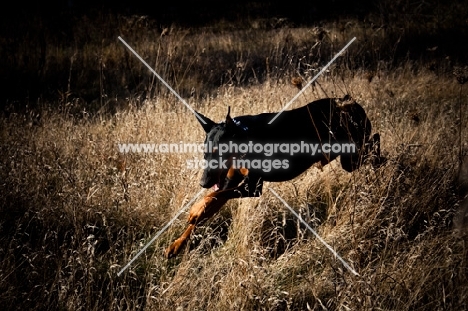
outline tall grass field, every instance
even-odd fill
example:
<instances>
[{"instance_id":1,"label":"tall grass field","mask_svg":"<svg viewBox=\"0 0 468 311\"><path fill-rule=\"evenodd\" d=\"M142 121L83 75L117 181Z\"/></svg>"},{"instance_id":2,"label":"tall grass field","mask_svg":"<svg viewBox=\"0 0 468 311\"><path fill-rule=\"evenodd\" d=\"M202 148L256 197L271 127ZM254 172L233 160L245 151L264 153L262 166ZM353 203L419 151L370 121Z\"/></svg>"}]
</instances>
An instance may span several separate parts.
<instances>
[{"instance_id":1,"label":"tall grass field","mask_svg":"<svg viewBox=\"0 0 468 311\"><path fill-rule=\"evenodd\" d=\"M468 10L467 6L446 5L454 19L411 5L419 24L396 13L370 15L365 19L344 18L303 25L280 19L248 19L242 25L223 20L204 26L161 25L150 17L103 14L75 17L67 29L67 40L43 20L33 20L23 41L4 35L2 41L15 53L1 61L7 65L9 98L3 100L0 121L0 310L395 310L468 310L468 199L468 165L466 160L468 129L468 69L459 54L449 54L453 47L417 40L455 29L458 35L467 35L458 16ZM323 167L315 165L292 181L265 184L262 197L229 200L219 213L197 228L179 257L167 260L163 251L185 230L188 213L184 213L121 275L117 274L200 190L201 168L190 167L187 161L204 158L201 152L121 152L121 144L163 144L202 143L206 135L191 111L175 96L116 38L120 35L194 109L218 122L223 121L230 105L232 116L280 111L298 92L298 80L305 86L353 36L357 40L287 108L296 108L321 98L350 96L364 107L375 132L380 133L385 162L379 166L365 165L351 174L342 169L338 159ZM359 274L355 276L291 213L270 189L277 193Z\"/></svg>"}]
</instances>

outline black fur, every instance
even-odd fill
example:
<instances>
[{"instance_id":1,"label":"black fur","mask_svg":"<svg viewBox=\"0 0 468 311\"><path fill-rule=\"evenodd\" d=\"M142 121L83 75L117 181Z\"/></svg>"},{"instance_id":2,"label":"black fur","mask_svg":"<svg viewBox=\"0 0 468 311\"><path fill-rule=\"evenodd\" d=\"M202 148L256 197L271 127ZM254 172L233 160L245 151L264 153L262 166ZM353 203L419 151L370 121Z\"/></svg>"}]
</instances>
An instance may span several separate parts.
<instances>
[{"instance_id":1,"label":"black fur","mask_svg":"<svg viewBox=\"0 0 468 311\"><path fill-rule=\"evenodd\" d=\"M227 168L205 168L200 184L203 188L210 188L217 184L220 190L235 188L240 182L244 181L244 186L237 189L230 197L252 197L261 195L263 181L279 182L289 180L301 174L313 164L320 161L324 166L341 155L341 167L350 173L360 167L364 159L370 155L380 158L380 138L378 133L371 136L371 124L363 108L356 102L341 104L340 99L326 98L312 102L305 106L281 113L272 123L268 124L276 115L276 113L264 113L257 115L248 115L231 118L229 110L225 122L217 123L202 115L198 114L206 123L200 122L206 133L205 145L213 148L206 152L204 156L206 161L226 162ZM244 143L274 144L315 143L321 146L326 143L331 144L355 143L355 153L317 153L313 156L309 153L300 153L292 155L278 152L270 156L253 152L237 152L220 155L219 144L229 144L230 142L238 145ZM227 177L228 169L239 159L250 162L257 159L257 164L266 161L280 160L275 163L288 163L287 167L283 166L267 171L263 168L247 167L249 171L248 176L244 176L237 171L233 176Z\"/></svg>"}]
</instances>

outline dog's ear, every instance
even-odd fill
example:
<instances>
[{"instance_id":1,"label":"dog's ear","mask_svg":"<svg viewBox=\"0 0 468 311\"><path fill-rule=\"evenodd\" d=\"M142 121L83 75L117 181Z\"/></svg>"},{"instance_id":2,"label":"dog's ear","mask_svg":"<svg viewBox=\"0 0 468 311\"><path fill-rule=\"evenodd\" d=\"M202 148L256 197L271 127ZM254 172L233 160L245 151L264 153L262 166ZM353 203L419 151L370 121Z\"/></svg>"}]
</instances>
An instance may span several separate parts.
<instances>
[{"instance_id":1,"label":"dog's ear","mask_svg":"<svg viewBox=\"0 0 468 311\"><path fill-rule=\"evenodd\" d=\"M226 126L234 126L235 124L233 120L230 115L230 106L228 106L228 112L226 116L226 121L225 119Z\"/></svg>"},{"instance_id":2,"label":"dog's ear","mask_svg":"<svg viewBox=\"0 0 468 311\"><path fill-rule=\"evenodd\" d=\"M195 112L195 117L196 115L197 119L203 128L206 133L210 132L211 129L216 123L210 119L197 112Z\"/></svg>"},{"instance_id":3,"label":"dog's ear","mask_svg":"<svg viewBox=\"0 0 468 311\"><path fill-rule=\"evenodd\" d=\"M233 133L236 129L237 127L235 122L230 115L230 106L228 106L228 112L226 116L225 125L226 123L226 128L227 132L231 132Z\"/></svg>"}]
</instances>

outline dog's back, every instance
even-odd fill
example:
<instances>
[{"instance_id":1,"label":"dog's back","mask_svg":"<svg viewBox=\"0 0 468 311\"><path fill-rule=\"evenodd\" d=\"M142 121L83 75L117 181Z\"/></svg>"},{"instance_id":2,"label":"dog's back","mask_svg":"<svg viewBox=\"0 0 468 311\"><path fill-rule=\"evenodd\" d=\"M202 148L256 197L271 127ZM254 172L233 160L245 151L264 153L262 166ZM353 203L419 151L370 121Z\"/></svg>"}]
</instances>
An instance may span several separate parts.
<instances>
[{"instance_id":1,"label":"dog's back","mask_svg":"<svg viewBox=\"0 0 468 311\"><path fill-rule=\"evenodd\" d=\"M295 109L282 112L270 125L269 123L276 115L276 113L264 113L257 115L247 115L234 118L248 133L247 141L263 144L286 144L290 146L294 144L315 144L319 147L317 153L301 152L293 155L279 152L270 157L258 154L246 155L246 159L255 157L261 160L273 158L282 162L286 160L289 164L288 170L280 170L265 172L251 170L252 175L258 173L265 181L283 181L296 177L307 169L314 163L319 162L327 164L342 154L342 165L345 170L352 171L359 167L361 160L361 149L369 139L371 131L371 125L363 108L357 103L340 104L338 99L326 98L312 102L305 106ZM319 149L325 144L331 145L336 144L350 144L355 143L355 152L345 155L340 152L332 152L326 153Z\"/></svg>"}]
</instances>

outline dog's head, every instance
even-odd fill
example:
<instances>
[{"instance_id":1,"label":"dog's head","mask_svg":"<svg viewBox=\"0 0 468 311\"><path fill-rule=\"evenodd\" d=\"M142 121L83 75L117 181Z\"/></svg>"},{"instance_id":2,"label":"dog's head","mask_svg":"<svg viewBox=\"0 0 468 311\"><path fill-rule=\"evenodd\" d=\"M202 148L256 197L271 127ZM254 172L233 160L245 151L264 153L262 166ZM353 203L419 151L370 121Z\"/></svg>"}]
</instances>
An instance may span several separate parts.
<instances>
[{"instance_id":1,"label":"dog's head","mask_svg":"<svg viewBox=\"0 0 468 311\"><path fill-rule=\"evenodd\" d=\"M225 179L229 169L232 165L233 159L237 154L230 153L230 150L226 150L226 148L233 144L237 144L247 137L247 130L243 127L230 116L230 106L224 122L217 123L198 113L199 118L198 119L206 133L206 137L204 142L205 150L204 157L205 163L205 168L200 183L203 188L208 188L215 187L215 190L223 189Z\"/></svg>"}]
</instances>

